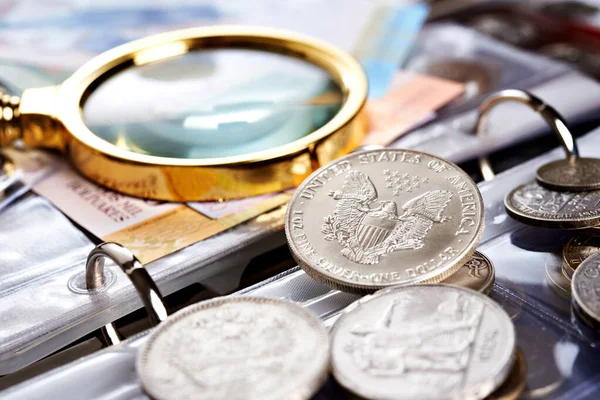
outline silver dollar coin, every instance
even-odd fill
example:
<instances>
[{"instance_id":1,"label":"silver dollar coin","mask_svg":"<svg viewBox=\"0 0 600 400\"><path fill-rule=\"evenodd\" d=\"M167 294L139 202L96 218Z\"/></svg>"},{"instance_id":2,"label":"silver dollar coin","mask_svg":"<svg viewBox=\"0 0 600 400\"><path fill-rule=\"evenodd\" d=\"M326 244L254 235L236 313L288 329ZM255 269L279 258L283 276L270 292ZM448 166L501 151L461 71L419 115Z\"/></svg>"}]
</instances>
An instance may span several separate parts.
<instances>
[{"instance_id":1,"label":"silver dollar coin","mask_svg":"<svg viewBox=\"0 0 600 400\"><path fill-rule=\"evenodd\" d=\"M483 399L502 384L512 367L515 348L515 330L510 318L500 306L485 296L469 289L446 285L416 285L412 286L392 288L354 303L336 322L331 332L331 344L333 373L337 381L348 390L362 397L381 400L428 399Z\"/></svg>"},{"instance_id":2,"label":"silver dollar coin","mask_svg":"<svg viewBox=\"0 0 600 400\"><path fill-rule=\"evenodd\" d=\"M575 271L572 280L572 297L575 304L580 310L584 312L585 316L595 322L596 325L600 324L600 252L598 252L583 261Z\"/></svg>"},{"instance_id":3,"label":"silver dollar coin","mask_svg":"<svg viewBox=\"0 0 600 400\"><path fill-rule=\"evenodd\" d=\"M154 399L258 400L271 399L309 399L320 387L327 377L329 369L329 337L320 319L301 307L291 303L272 299L245 297L227 297L208 301L190 306L172 315L156 329L138 354L137 369L144 389Z\"/></svg>"},{"instance_id":4,"label":"silver dollar coin","mask_svg":"<svg viewBox=\"0 0 600 400\"><path fill-rule=\"evenodd\" d=\"M349 292L368 293L390 286L442 281L461 267L474 252L483 231L483 201L477 186L465 172L450 162L429 154L401 149L384 149L351 154L322 167L306 179L296 191L288 206L285 229L292 254L301 267L312 277L332 287Z\"/></svg>"},{"instance_id":5,"label":"silver dollar coin","mask_svg":"<svg viewBox=\"0 0 600 400\"><path fill-rule=\"evenodd\" d=\"M600 190L581 192L560 192L547 189L534 182L518 187L509 193L505 199L505 207L508 214L515 219L527 224L544 228L565 229L580 229L600 224Z\"/></svg>"}]
</instances>

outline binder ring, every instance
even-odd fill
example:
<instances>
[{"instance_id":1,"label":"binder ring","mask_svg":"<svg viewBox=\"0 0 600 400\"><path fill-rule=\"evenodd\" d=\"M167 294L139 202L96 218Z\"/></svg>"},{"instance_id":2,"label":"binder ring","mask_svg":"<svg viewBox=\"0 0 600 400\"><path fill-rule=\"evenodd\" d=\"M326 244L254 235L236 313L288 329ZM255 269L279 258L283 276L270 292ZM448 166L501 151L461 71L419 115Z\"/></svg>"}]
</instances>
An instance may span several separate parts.
<instances>
[{"instance_id":1,"label":"binder ring","mask_svg":"<svg viewBox=\"0 0 600 400\"><path fill-rule=\"evenodd\" d=\"M489 111L497 104L508 101L515 101L526 105L541 115L557 135L568 159L579 158L579 151L573 136L567 127L563 117L552 107L545 103L538 97L526 91L517 89L506 89L493 94L484 100L478 110L478 116L476 124L476 135L482 137L486 134L489 115ZM488 157L484 156L479 159L479 164L484 180L491 180L495 175L491 167Z\"/></svg>"},{"instance_id":2,"label":"binder ring","mask_svg":"<svg viewBox=\"0 0 600 400\"><path fill-rule=\"evenodd\" d=\"M167 318L167 312L160 292L153 280L142 264L131 251L117 243L111 242L106 242L99 245L89 253L86 264L86 285L88 290L95 290L103 287L105 283L104 274L104 266L106 257L110 259L121 268L134 286L146 309L151 324L153 327ZM122 340L113 323L109 323L100 329L104 339L109 345L118 344Z\"/></svg>"}]
</instances>

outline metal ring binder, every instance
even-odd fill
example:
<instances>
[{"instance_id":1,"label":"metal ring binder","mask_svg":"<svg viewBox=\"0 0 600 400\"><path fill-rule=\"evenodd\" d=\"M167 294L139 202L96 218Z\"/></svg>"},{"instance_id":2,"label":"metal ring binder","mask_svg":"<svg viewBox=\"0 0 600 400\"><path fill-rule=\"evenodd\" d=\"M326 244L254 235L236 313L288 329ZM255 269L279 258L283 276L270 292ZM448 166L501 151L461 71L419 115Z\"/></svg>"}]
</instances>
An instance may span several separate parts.
<instances>
[{"instance_id":1,"label":"metal ring binder","mask_svg":"<svg viewBox=\"0 0 600 400\"><path fill-rule=\"evenodd\" d=\"M579 157L579 151L576 142L567 127L563 117L553 108L534 95L524 90L512 89L506 89L493 94L483 101L478 110L478 116L476 124L476 135L480 137L486 135L489 112L494 106L502 102L509 101L515 101L526 105L540 114L558 136L561 144L567 154L567 158ZM479 159L479 164L484 180L491 180L495 175L491 166L488 158L484 156Z\"/></svg>"},{"instance_id":2,"label":"metal ring binder","mask_svg":"<svg viewBox=\"0 0 600 400\"><path fill-rule=\"evenodd\" d=\"M153 326L161 322L167 318L167 313L162 296L153 280L144 267L131 251L117 243L111 242L106 242L99 245L89 253L86 264L86 285L88 290L92 290L100 288L105 284L104 275L104 266L105 258L109 258L118 265L131 281L140 297L147 311L150 321ZM114 325L110 323L101 328L102 335L107 344L111 345L119 343L123 339L118 333Z\"/></svg>"}]
</instances>

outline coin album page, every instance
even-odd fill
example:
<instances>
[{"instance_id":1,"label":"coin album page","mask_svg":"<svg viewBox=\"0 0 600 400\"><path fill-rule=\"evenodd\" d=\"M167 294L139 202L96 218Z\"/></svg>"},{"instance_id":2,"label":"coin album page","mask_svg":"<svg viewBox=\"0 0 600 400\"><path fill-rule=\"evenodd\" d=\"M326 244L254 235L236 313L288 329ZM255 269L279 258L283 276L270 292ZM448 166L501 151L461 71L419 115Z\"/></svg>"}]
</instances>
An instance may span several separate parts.
<instances>
[{"instance_id":1,"label":"coin album page","mask_svg":"<svg viewBox=\"0 0 600 400\"><path fill-rule=\"evenodd\" d=\"M107 267L108 284L105 289L91 295L85 289L84 268L85 260L94 243L48 201L37 195L30 193L23 196L0 214L0 234L6 261L0 273L0 313L11 323L0 324L0 339L3 345L0 355L0 375L11 373L48 355L108 323L124 316L142 306L127 277ZM529 87L556 107L571 122L586 118L600 103L600 85L562 64L530 55L490 39L478 36L474 41L474 31L451 24L433 25L423 31L416 43L416 54L408 69L417 72L429 61L450 53L453 45L464 58L481 60L496 78L489 91L512 86ZM220 294L235 290L246 265L254 257L285 244L283 229L283 208L278 208L250 221L147 264L147 268L164 295L198 282ZM472 132L476 102L469 102L450 110L445 118L397 141L394 145L439 154L456 163L510 144L531 134L545 132L543 121L524 106L508 104L500 107L501 115L492 114L489 138L477 139ZM507 130L501 122L508 116L518 122L513 129ZM566 90L573 90L579 97L560 96ZM451 45L439 38L452 37ZM38 235L30 235L31 229L35 229Z\"/></svg>"},{"instance_id":2,"label":"coin album page","mask_svg":"<svg viewBox=\"0 0 600 400\"><path fill-rule=\"evenodd\" d=\"M523 398L550 399L591 399L590 394L600 389L596 359L600 356L594 337L571 322L570 299L552 283L551 267L561 266L560 250L573 233L533 228L515 221L506 214L503 201L506 194L516 186L533 180L538 166L563 156L563 149L557 149L495 176L493 180L479 184L485 203L485 232L478 249L494 263L496 273L495 284L490 297L503 307L515 325L518 345L525 355L527 362L527 385ZM20 384L3 393L5 399L30 398L111 398L129 399L145 398L134 367L137 351L146 339L147 332L143 332L120 345L111 347ZM345 308L358 299L358 295L335 291L315 281L297 267L237 293L231 296L256 296L293 301L307 308L320 317L330 328ZM600 153L600 128L582 137L579 142L584 156ZM340 388L331 378L314 398L321 399L336 399L341 397Z\"/></svg>"},{"instance_id":3,"label":"coin album page","mask_svg":"<svg viewBox=\"0 0 600 400\"><path fill-rule=\"evenodd\" d=\"M49 201L24 189L10 206L0 205L0 238L3 260L0 276L0 314L4 317L0 329L0 376L12 373L49 355L105 325L141 308L142 304L128 278L111 263L107 263L105 288L90 295L85 286L85 259L98 240L87 235ZM532 228L513 221L504 212L503 197L518 184L532 180L538 165L563 155L561 149L496 176L494 180L479 185L485 200L486 230L479 249L493 261L496 269L496 284L491 296L505 308L515 323L520 346L527 357L529 398L552 399L586 399L586 394L600 388L591 360L598 357L590 337L573 326L570 319L570 300L563 297L548 282L548 272L561 263L560 248L571 237L570 233ZM438 62L445 62L456 56L474 63L483 70L478 87L439 111L437 120L395 141L390 147L415 149L436 154L456 163L465 161L549 131L541 118L522 104L504 104L491 113L488 133L482 137L475 136L473 131L477 115L476 107L486 95L503 88L529 89L554 107L573 125L589 119L600 106L600 84L567 65L528 53L481 35L471 29L450 23L429 24L420 32L406 70L425 74ZM279 207L254 219L147 264L147 269L164 296L198 282L216 293L230 293L237 289L244 270L251 259L286 244L283 229L285 208ZM107 349L18 385L3 393L3 398L144 398L134 367L136 350L145 340L146 331L116 347ZM343 309L359 296L330 290L296 268L235 294L283 298L300 303L321 317L330 327ZM600 153L600 130L589 134L579 142L586 156ZM339 387L330 380L316 397L320 399L339 399ZM508 128L503 122L507 120L514 121ZM337 38L340 45L348 38Z\"/></svg>"}]
</instances>

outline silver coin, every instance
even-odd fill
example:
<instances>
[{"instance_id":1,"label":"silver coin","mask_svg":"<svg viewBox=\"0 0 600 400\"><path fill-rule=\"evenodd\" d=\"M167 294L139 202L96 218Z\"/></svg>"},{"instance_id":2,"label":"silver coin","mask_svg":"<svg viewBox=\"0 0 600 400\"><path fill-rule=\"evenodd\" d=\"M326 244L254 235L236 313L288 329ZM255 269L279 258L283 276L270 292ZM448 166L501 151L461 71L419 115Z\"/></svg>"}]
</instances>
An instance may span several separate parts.
<instances>
[{"instance_id":1,"label":"silver coin","mask_svg":"<svg viewBox=\"0 0 600 400\"><path fill-rule=\"evenodd\" d=\"M600 190L581 192L560 192L547 189L534 182L518 187L509 193L505 199L505 207L508 214L515 219L530 225L547 228L562 229L580 229L600 224Z\"/></svg>"},{"instance_id":2,"label":"silver coin","mask_svg":"<svg viewBox=\"0 0 600 400\"><path fill-rule=\"evenodd\" d=\"M584 313L586 317L590 318L600 324L600 251L584 260L575 271L572 280L572 297L575 304Z\"/></svg>"},{"instance_id":3,"label":"silver coin","mask_svg":"<svg viewBox=\"0 0 600 400\"><path fill-rule=\"evenodd\" d=\"M465 288L440 284L434 285L420 285L392 288L354 303L336 322L331 332L331 346L333 373L337 381L348 390L362 397L381 400L428 399L481 399L490 394L504 382L512 366L515 349L515 329L509 317L501 307L486 296Z\"/></svg>"},{"instance_id":4,"label":"silver coin","mask_svg":"<svg viewBox=\"0 0 600 400\"><path fill-rule=\"evenodd\" d=\"M483 232L483 201L477 186L465 172L446 160L421 152L398 149L384 149L351 154L322 167L306 179L296 191L288 206L285 229L292 254L301 267L312 277L332 287L351 292L365 293L391 286L428 282L440 282L460 268L473 254Z\"/></svg>"},{"instance_id":5,"label":"silver coin","mask_svg":"<svg viewBox=\"0 0 600 400\"><path fill-rule=\"evenodd\" d=\"M572 158L556 160L543 165L537 169L536 178L539 183L550 190L565 191L587 191L600 189L600 159L592 158L572 157Z\"/></svg>"},{"instance_id":6,"label":"silver coin","mask_svg":"<svg viewBox=\"0 0 600 400\"><path fill-rule=\"evenodd\" d=\"M156 329L138 354L137 369L144 389L153 399L195 399L218 400L310 399L327 378L329 369L329 340L327 332L319 318L297 305L274 299L246 297L227 297L200 303L190 306L172 315Z\"/></svg>"}]
</instances>

